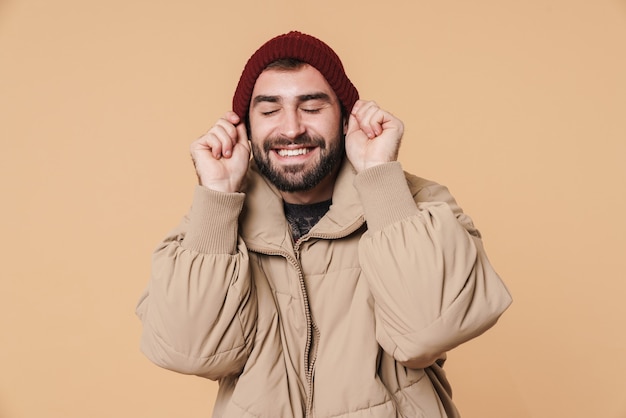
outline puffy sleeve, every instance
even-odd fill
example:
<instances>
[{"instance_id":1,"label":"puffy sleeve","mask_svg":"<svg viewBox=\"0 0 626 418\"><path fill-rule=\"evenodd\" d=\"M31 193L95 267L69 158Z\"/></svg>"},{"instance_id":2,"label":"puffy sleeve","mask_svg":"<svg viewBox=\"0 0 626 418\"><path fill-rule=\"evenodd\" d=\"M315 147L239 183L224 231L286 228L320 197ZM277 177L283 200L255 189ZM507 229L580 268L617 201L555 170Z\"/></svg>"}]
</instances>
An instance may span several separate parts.
<instances>
[{"instance_id":1,"label":"puffy sleeve","mask_svg":"<svg viewBox=\"0 0 626 418\"><path fill-rule=\"evenodd\" d=\"M251 348L256 324L256 297L249 271L249 261L246 247L238 236L238 218L243 206L244 195L240 193L231 194L215 192L197 185L191 210L176 229L167 236L154 252L150 280L136 307L136 312L142 323L141 350L152 361L162 367L182 373L200 375L214 380L241 372Z\"/></svg>"},{"instance_id":2,"label":"puffy sleeve","mask_svg":"<svg viewBox=\"0 0 626 418\"><path fill-rule=\"evenodd\" d=\"M359 249L360 264L369 284L375 301L376 331L377 340L386 352L408 367L421 368L429 366L445 352L479 335L493 326L512 301L508 290L491 265L485 253L480 235L469 217L465 215L445 187L414 177L407 178L399 163L395 162L368 169L357 175L355 184L363 204L368 231L361 239Z\"/></svg>"}]
</instances>

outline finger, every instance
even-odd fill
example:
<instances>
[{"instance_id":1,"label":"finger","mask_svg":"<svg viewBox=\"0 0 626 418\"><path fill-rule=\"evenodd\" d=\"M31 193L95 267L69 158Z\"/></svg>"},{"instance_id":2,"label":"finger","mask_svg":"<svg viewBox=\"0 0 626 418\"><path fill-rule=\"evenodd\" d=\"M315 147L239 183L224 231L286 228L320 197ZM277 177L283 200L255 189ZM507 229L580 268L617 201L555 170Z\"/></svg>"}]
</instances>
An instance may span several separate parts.
<instances>
[{"instance_id":1,"label":"finger","mask_svg":"<svg viewBox=\"0 0 626 418\"><path fill-rule=\"evenodd\" d=\"M240 117L234 112L232 111L230 111L226 113L223 118L235 126L239 124L241 121Z\"/></svg>"},{"instance_id":2,"label":"finger","mask_svg":"<svg viewBox=\"0 0 626 418\"><path fill-rule=\"evenodd\" d=\"M193 142L190 146L190 151L192 159L196 165L207 158L216 158L213 154L213 149L215 145L212 139L212 135L208 133Z\"/></svg>"},{"instance_id":3,"label":"finger","mask_svg":"<svg viewBox=\"0 0 626 418\"><path fill-rule=\"evenodd\" d=\"M363 131L370 139L382 134L382 122L384 119L384 115L381 110L375 102L371 101L362 104L358 109L355 115L359 123L360 127Z\"/></svg>"},{"instance_id":4,"label":"finger","mask_svg":"<svg viewBox=\"0 0 626 418\"><path fill-rule=\"evenodd\" d=\"M349 116L347 129L346 136L349 136L360 129L360 126L358 121L355 115L354 114L350 114Z\"/></svg>"},{"instance_id":5,"label":"finger","mask_svg":"<svg viewBox=\"0 0 626 418\"><path fill-rule=\"evenodd\" d=\"M382 132L382 123L384 119L384 113L381 109L376 106L371 106L367 108L367 109L363 119L362 125L366 125L369 129L371 133L371 137L379 136Z\"/></svg>"},{"instance_id":6,"label":"finger","mask_svg":"<svg viewBox=\"0 0 626 418\"><path fill-rule=\"evenodd\" d=\"M238 131L236 127L229 121L223 118L218 120L218 121L211 131L221 142L221 147L223 155L228 158L232 155L232 150L233 146L237 143L238 139Z\"/></svg>"},{"instance_id":7,"label":"finger","mask_svg":"<svg viewBox=\"0 0 626 418\"><path fill-rule=\"evenodd\" d=\"M378 106L375 101L370 101L358 100L355 104L351 113L358 117L359 119L359 115L365 114L363 113L367 111L367 109L368 109L372 107L378 107Z\"/></svg>"},{"instance_id":8,"label":"finger","mask_svg":"<svg viewBox=\"0 0 626 418\"><path fill-rule=\"evenodd\" d=\"M232 149L232 140L225 129L217 123L212 129L192 144L192 153L194 150L203 151L208 151L214 158L218 159L222 157L225 147L231 147L228 149Z\"/></svg>"},{"instance_id":9,"label":"finger","mask_svg":"<svg viewBox=\"0 0 626 418\"><path fill-rule=\"evenodd\" d=\"M240 124L236 126L237 136L237 141L236 145L241 145L245 147L249 152L250 148L247 133L247 129L244 123L240 123Z\"/></svg>"},{"instance_id":10,"label":"finger","mask_svg":"<svg viewBox=\"0 0 626 418\"><path fill-rule=\"evenodd\" d=\"M352 114L356 114L359 110L366 102L363 100L357 100L353 106L353 107L350 113Z\"/></svg>"},{"instance_id":11,"label":"finger","mask_svg":"<svg viewBox=\"0 0 626 418\"><path fill-rule=\"evenodd\" d=\"M370 110L369 121L370 126L373 132L374 136L378 136L381 135L384 129L383 128L384 123L388 120L388 114L383 110L379 108L375 108Z\"/></svg>"},{"instance_id":12,"label":"finger","mask_svg":"<svg viewBox=\"0 0 626 418\"><path fill-rule=\"evenodd\" d=\"M217 159L221 158L222 154L222 143L217 136L214 129L213 129L200 139L199 145L204 149L209 151L213 158Z\"/></svg>"},{"instance_id":13,"label":"finger","mask_svg":"<svg viewBox=\"0 0 626 418\"><path fill-rule=\"evenodd\" d=\"M222 156L229 158L232 154L233 148L238 140L239 134L237 128L230 124L223 124L219 123L211 129L211 133L219 143L219 148Z\"/></svg>"}]
</instances>

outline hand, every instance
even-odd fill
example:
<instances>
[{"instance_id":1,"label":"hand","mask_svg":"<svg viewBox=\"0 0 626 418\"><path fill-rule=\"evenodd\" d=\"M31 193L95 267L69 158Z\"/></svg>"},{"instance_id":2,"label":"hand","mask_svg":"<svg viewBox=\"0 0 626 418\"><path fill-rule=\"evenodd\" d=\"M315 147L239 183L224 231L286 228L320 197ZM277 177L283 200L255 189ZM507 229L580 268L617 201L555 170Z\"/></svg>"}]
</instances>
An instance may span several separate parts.
<instances>
[{"instance_id":1,"label":"hand","mask_svg":"<svg viewBox=\"0 0 626 418\"><path fill-rule=\"evenodd\" d=\"M234 112L227 112L207 133L192 143L190 149L192 158L200 184L215 191L231 193L240 191L247 170L250 157L250 147L245 126Z\"/></svg>"},{"instance_id":2,"label":"hand","mask_svg":"<svg viewBox=\"0 0 626 418\"><path fill-rule=\"evenodd\" d=\"M345 142L347 157L358 172L377 165L397 160L400 144L404 129L403 123L391 114L381 109L375 102L358 100L353 108L349 118Z\"/></svg>"}]
</instances>

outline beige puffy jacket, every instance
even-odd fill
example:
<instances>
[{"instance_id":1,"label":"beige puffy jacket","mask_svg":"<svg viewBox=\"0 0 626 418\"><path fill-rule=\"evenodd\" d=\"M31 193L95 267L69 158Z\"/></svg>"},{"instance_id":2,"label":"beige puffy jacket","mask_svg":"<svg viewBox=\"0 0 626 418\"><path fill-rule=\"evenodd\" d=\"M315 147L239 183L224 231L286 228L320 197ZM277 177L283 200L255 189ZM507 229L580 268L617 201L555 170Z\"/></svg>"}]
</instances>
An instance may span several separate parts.
<instances>
[{"instance_id":1,"label":"beige puffy jacket","mask_svg":"<svg viewBox=\"0 0 626 418\"><path fill-rule=\"evenodd\" d=\"M249 171L245 193L222 194L197 186L191 212L154 252L151 280L136 309L143 323L141 349L157 366L220 381L213 417L419 418L458 417L442 366L447 351L489 329L511 302L509 293L487 259L478 232L444 186L404 173L399 163L384 164L356 175L349 163L344 163L337 180L330 211L294 246L278 192L253 169Z\"/></svg>"}]
</instances>

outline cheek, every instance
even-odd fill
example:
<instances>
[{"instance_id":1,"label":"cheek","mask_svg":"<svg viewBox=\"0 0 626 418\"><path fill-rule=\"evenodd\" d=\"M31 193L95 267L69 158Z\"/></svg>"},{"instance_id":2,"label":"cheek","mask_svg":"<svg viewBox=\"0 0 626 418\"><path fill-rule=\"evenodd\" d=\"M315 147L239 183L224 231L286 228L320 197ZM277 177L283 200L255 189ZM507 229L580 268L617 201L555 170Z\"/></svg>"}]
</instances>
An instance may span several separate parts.
<instances>
[{"instance_id":1,"label":"cheek","mask_svg":"<svg viewBox=\"0 0 626 418\"><path fill-rule=\"evenodd\" d=\"M270 136L274 130L273 126L265 121L253 118L250 118L248 128L248 135L250 140L256 140L257 142L261 142Z\"/></svg>"}]
</instances>

